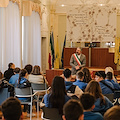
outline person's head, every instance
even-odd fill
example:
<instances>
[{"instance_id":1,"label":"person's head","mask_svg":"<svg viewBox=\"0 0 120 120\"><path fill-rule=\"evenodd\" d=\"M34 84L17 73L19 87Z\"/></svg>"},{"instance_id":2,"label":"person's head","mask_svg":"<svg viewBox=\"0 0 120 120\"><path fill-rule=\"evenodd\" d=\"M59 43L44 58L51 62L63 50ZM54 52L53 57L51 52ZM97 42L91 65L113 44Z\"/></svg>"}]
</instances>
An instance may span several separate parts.
<instances>
[{"instance_id":1,"label":"person's head","mask_svg":"<svg viewBox=\"0 0 120 120\"><path fill-rule=\"evenodd\" d=\"M106 79L111 80L112 80L113 76L112 72L108 72L106 75Z\"/></svg>"},{"instance_id":2,"label":"person's head","mask_svg":"<svg viewBox=\"0 0 120 120\"><path fill-rule=\"evenodd\" d=\"M15 64L13 63L9 63L8 66L9 69L15 69Z\"/></svg>"},{"instance_id":3,"label":"person's head","mask_svg":"<svg viewBox=\"0 0 120 120\"><path fill-rule=\"evenodd\" d=\"M103 71L97 71L95 74L95 79L98 83L99 82L105 79L106 77L105 72Z\"/></svg>"},{"instance_id":4,"label":"person's head","mask_svg":"<svg viewBox=\"0 0 120 120\"><path fill-rule=\"evenodd\" d=\"M80 101L82 105L84 110L87 110L92 111L94 109L95 105L94 106L95 101L95 97L92 95L88 93L83 93L80 98Z\"/></svg>"},{"instance_id":5,"label":"person's head","mask_svg":"<svg viewBox=\"0 0 120 120\"><path fill-rule=\"evenodd\" d=\"M66 68L63 72L65 78L67 79L71 77L71 70L67 68L67 70Z\"/></svg>"},{"instance_id":6,"label":"person's head","mask_svg":"<svg viewBox=\"0 0 120 120\"><path fill-rule=\"evenodd\" d=\"M85 90L85 92L87 92L91 94L97 99L97 98L101 98L103 95L102 96L102 91L98 82L94 80L91 80L88 84Z\"/></svg>"},{"instance_id":7,"label":"person's head","mask_svg":"<svg viewBox=\"0 0 120 120\"><path fill-rule=\"evenodd\" d=\"M33 75L41 75L40 71L40 67L37 65L35 65L32 72Z\"/></svg>"},{"instance_id":8,"label":"person's head","mask_svg":"<svg viewBox=\"0 0 120 120\"><path fill-rule=\"evenodd\" d=\"M62 115L63 120L83 120L84 115L83 114L83 109L81 103L76 100L72 100L74 99L70 100L64 105L63 110L63 117Z\"/></svg>"},{"instance_id":9,"label":"person's head","mask_svg":"<svg viewBox=\"0 0 120 120\"><path fill-rule=\"evenodd\" d=\"M14 74L19 74L20 70L21 69L17 67L13 70Z\"/></svg>"},{"instance_id":10,"label":"person's head","mask_svg":"<svg viewBox=\"0 0 120 120\"><path fill-rule=\"evenodd\" d=\"M78 71L76 74L76 79L79 80L83 81L84 77L84 73L82 71Z\"/></svg>"},{"instance_id":11,"label":"person's head","mask_svg":"<svg viewBox=\"0 0 120 120\"><path fill-rule=\"evenodd\" d=\"M79 56L82 52L82 48L81 47L77 47L76 52Z\"/></svg>"},{"instance_id":12,"label":"person's head","mask_svg":"<svg viewBox=\"0 0 120 120\"><path fill-rule=\"evenodd\" d=\"M82 70L84 74L84 79L86 83L87 83L92 80L90 72L88 68L84 67L83 69L82 67Z\"/></svg>"},{"instance_id":13,"label":"person's head","mask_svg":"<svg viewBox=\"0 0 120 120\"><path fill-rule=\"evenodd\" d=\"M9 98L5 101L2 103L1 110L3 114L2 119L3 120L18 120L22 119L22 112L21 105L20 101L16 98L11 97Z\"/></svg>"},{"instance_id":14,"label":"person's head","mask_svg":"<svg viewBox=\"0 0 120 120\"><path fill-rule=\"evenodd\" d=\"M25 69L21 69L19 74L19 78L18 83L20 83L22 77L23 78L27 78L28 74L27 70Z\"/></svg>"},{"instance_id":15,"label":"person's head","mask_svg":"<svg viewBox=\"0 0 120 120\"><path fill-rule=\"evenodd\" d=\"M28 64L23 68L27 70L28 74L30 74L32 72L33 66L30 64Z\"/></svg>"},{"instance_id":16,"label":"person's head","mask_svg":"<svg viewBox=\"0 0 120 120\"><path fill-rule=\"evenodd\" d=\"M113 68L111 67L106 67L105 70L105 74L109 73L107 72L112 72L113 75L114 73Z\"/></svg>"},{"instance_id":17,"label":"person's head","mask_svg":"<svg viewBox=\"0 0 120 120\"><path fill-rule=\"evenodd\" d=\"M120 106L114 106L112 107L105 112L104 116L104 120L119 120L120 118Z\"/></svg>"},{"instance_id":18,"label":"person's head","mask_svg":"<svg viewBox=\"0 0 120 120\"><path fill-rule=\"evenodd\" d=\"M4 78L3 77L3 75L1 71L0 72L0 79Z\"/></svg>"},{"instance_id":19,"label":"person's head","mask_svg":"<svg viewBox=\"0 0 120 120\"><path fill-rule=\"evenodd\" d=\"M52 82L52 87L51 85L52 90L52 94L60 94L58 93L62 94L66 94L66 92L65 83L63 78L59 76L55 76Z\"/></svg>"},{"instance_id":20,"label":"person's head","mask_svg":"<svg viewBox=\"0 0 120 120\"><path fill-rule=\"evenodd\" d=\"M57 77L53 77L55 78L53 79L51 89L52 87L51 91L50 102L52 105L52 107L57 108L59 109L59 113L62 114L63 104L64 106L66 92L65 83L63 78L59 76L55 76Z\"/></svg>"}]
</instances>

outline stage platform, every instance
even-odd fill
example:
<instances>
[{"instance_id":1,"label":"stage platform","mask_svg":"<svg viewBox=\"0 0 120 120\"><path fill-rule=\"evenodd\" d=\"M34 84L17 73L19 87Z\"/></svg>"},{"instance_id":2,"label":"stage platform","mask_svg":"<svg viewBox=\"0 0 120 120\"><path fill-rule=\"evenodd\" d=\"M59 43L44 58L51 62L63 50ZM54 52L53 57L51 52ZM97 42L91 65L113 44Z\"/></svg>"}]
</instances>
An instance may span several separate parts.
<instances>
[{"instance_id":1,"label":"stage platform","mask_svg":"<svg viewBox=\"0 0 120 120\"><path fill-rule=\"evenodd\" d=\"M46 78L48 82L49 85L51 85L53 78L58 75L58 76L61 75L62 75L64 69L49 69L51 70L46 70ZM104 68L99 68L93 67L89 67L90 72L93 74L93 79L95 76L95 72L98 71L103 71L106 69ZM116 77L119 83L120 81L120 70L114 70L114 74ZM70 69L71 69L71 68L70 67Z\"/></svg>"}]
</instances>

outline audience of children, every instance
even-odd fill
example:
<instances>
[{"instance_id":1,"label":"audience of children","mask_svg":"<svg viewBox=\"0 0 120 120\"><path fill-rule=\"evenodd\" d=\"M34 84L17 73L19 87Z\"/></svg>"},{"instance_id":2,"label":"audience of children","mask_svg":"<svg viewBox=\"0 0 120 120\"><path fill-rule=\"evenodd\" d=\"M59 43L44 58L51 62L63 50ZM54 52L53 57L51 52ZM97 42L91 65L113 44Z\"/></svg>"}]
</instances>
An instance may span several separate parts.
<instances>
[{"instance_id":1,"label":"audience of children","mask_svg":"<svg viewBox=\"0 0 120 120\"><path fill-rule=\"evenodd\" d=\"M105 113L107 109L111 108L113 105L111 101L106 97L102 94L102 91L98 82L93 80L89 82L85 90L85 92L87 92L91 94L95 97L95 109L94 107L93 111L97 112L101 112L99 113L104 114Z\"/></svg>"},{"instance_id":2,"label":"audience of children","mask_svg":"<svg viewBox=\"0 0 120 120\"><path fill-rule=\"evenodd\" d=\"M113 106L112 108L108 109L106 113L104 115L104 120L119 120L120 118L120 106Z\"/></svg>"},{"instance_id":3,"label":"audience of children","mask_svg":"<svg viewBox=\"0 0 120 120\"><path fill-rule=\"evenodd\" d=\"M29 73L28 80L32 83L42 84L46 82L48 84L44 77L41 73L40 71L40 67L37 65L35 65L31 73L30 75Z\"/></svg>"},{"instance_id":4,"label":"audience of children","mask_svg":"<svg viewBox=\"0 0 120 120\"><path fill-rule=\"evenodd\" d=\"M80 102L76 100L72 100L74 99L70 100L64 105L63 110L63 117L62 115L63 120L83 120L84 117L83 112L83 108Z\"/></svg>"},{"instance_id":5,"label":"audience of children","mask_svg":"<svg viewBox=\"0 0 120 120\"><path fill-rule=\"evenodd\" d=\"M115 83L117 83L117 79L115 78L113 68L111 67L106 67L105 70L105 74L109 73L107 72L112 72L113 76L113 79Z\"/></svg>"},{"instance_id":6,"label":"audience of children","mask_svg":"<svg viewBox=\"0 0 120 120\"><path fill-rule=\"evenodd\" d=\"M84 67L83 66L82 70L84 74L84 80L83 81L87 83L92 80L90 72L88 68Z\"/></svg>"},{"instance_id":7,"label":"audience of children","mask_svg":"<svg viewBox=\"0 0 120 120\"><path fill-rule=\"evenodd\" d=\"M14 86L17 79L18 81L19 77L20 68L16 67L13 71L14 72L14 76L13 74L9 80L9 83L13 85Z\"/></svg>"},{"instance_id":8,"label":"audience of children","mask_svg":"<svg viewBox=\"0 0 120 120\"><path fill-rule=\"evenodd\" d=\"M116 82L113 80L113 76L112 72L107 72L106 76L106 80L112 83L114 87L115 90L120 90L120 85Z\"/></svg>"},{"instance_id":9,"label":"audience of children","mask_svg":"<svg viewBox=\"0 0 120 120\"><path fill-rule=\"evenodd\" d=\"M9 79L10 79L12 75L14 75L13 69L14 71L15 67L15 64L13 63L9 63L8 66L8 71L7 69L4 73L4 78L9 81Z\"/></svg>"},{"instance_id":10,"label":"audience of children","mask_svg":"<svg viewBox=\"0 0 120 120\"><path fill-rule=\"evenodd\" d=\"M73 83L73 84L78 86L80 89L84 91L87 85L87 83L83 82L84 77L84 73L82 71L78 71L76 74L76 80L77 78L76 82Z\"/></svg>"},{"instance_id":11,"label":"audience of children","mask_svg":"<svg viewBox=\"0 0 120 120\"><path fill-rule=\"evenodd\" d=\"M78 86L74 85L73 86L73 82L71 82L71 70L70 69L66 69L63 71L65 82L65 84L68 96L70 96L74 98L75 98L76 95L78 98L80 98L80 97L83 92Z\"/></svg>"},{"instance_id":12,"label":"audience of children","mask_svg":"<svg viewBox=\"0 0 120 120\"><path fill-rule=\"evenodd\" d=\"M58 108L59 112L59 114L62 114L63 112L63 105L70 99L72 99L68 96L67 95L65 85L64 79L61 77L57 76L53 79L50 93L45 95L44 97L44 101L43 101L46 107L51 108Z\"/></svg>"},{"instance_id":13,"label":"audience of children","mask_svg":"<svg viewBox=\"0 0 120 120\"><path fill-rule=\"evenodd\" d=\"M23 120L22 111L21 104L19 100L16 98L12 97L10 98L9 98L5 101L2 103L1 109L3 114L2 115L2 120Z\"/></svg>"},{"instance_id":14,"label":"audience of children","mask_svg":"<svg viewBox=\"0 0 120 120\"><path fill-rule=\"evenodd\" d=\"M106 70L107 71L106 76L104 71L99 71L95 73L95 80L92 80L90 74L89 69L85 68L77 72L76 77L77 80L75 82L71 82L71 70L66 68L63 72L63 78L58 76L56 76L53 80L52 84L52 88L49 94L44 95L43 101L46 107L51 108L56 108L59 110L59 114L63 115L63 120L98 120L103 120L102 114L103 115L104 113L104 119L107 120L112 120L112 119L114 115L118 116L118 112L120 108L116 107L112 107L113 105L108 98L103 95L104 94L109 94L114 92L114 90L119 90L120 88L119 84L114 79L113 72L109 72L108 68L107 67ZM35 65L32 71L32 65L29 64L25 66L25 69L20 70L20 68L15 68L14 70L15 65L13 63L9 63L9 67L7 71L5 71L4 76L9 75L5 78L7 79L10 75L11 73L11 77L12 78L8 79L10 84L14 85L14 86L22 89L23 88L30 87L32 82L33 83L42 83L46 82L47 83L40 71L40 67L37 65ZM81 105L77 100L70 100L74 94L78 98L80 98ZM31 99L29 98L19 98L19 100L23 101L27 101ZM23 111L25 112L27 108L25 106ZM83 116L83 109L84 108L84 119ZM117 117L113 120L116 120L120 117ZM84 105L82 109L81 104ZM28 77L28 73L29 71L29 75ZM85 93L82 92L85 91Z\"/></svg>"},{"instance_id":15,"label":"audience of children","mask_svg":"<svg viewBox=\"0 0 120 120\"><path fill-rule=\"evenodd\" d=\"M95 107L94 102L95 104L95 100L94 96L88 93L86 93L82 94L82 96L80 97L80 101L83 107L84 111L84 120L103 120L103 116L98 112L92 112L92 111Z\"/></svg>"},{"instance_id":16,"label":"audience of children","mask_svg":"<svg viewBox=\"0 0 120 120\"><path fill-rule=\"evenodd\" d=\"M114 92L114 87L112 83L108 81L105 80L106 76L104 71L97 71L95 74L95 79L98 83L99 81L100 86L102 90L102 93L105 94L110 94Z\"/></svg>"}]
</instances>

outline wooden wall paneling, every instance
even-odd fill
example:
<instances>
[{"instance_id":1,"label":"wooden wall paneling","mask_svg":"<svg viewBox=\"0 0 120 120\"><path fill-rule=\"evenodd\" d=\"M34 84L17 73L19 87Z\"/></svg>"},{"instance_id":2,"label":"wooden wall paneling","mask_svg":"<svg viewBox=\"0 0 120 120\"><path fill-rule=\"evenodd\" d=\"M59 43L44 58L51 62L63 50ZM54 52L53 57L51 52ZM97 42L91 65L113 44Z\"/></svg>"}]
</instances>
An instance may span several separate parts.
<instances>
[{"instance_id":1,"label":"wooden wall paneling","mask_svg":"<svg viewBox=\"0 0 120 120\"><path fill-rule=\"evenodd\" d=\"M114 63L114 53L109 53L109 52L108 48L92 48L91 51L91 67L104 67L104 68L109 66L113 68L115 71L116 69L116 65Z\"/></svg>"}]
</instances>

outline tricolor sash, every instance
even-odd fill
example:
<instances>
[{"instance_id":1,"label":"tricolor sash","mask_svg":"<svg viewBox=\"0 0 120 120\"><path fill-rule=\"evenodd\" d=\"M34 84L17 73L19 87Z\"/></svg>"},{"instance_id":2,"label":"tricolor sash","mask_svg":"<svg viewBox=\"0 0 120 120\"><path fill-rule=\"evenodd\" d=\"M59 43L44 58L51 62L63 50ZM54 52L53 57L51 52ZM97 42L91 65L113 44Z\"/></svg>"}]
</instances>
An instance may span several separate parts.
<instances>
[{"instance_id":1,"label":"tricolor sash","mask_svg":"<svg viewBox=\"0 0 120 120\"><path fill-rule=\"evenodd\" d=\"M79 59L77 54L75 52L73 55L79 66L81 66L81 62L80 59Z\"/></svg>"}]
</instances>

